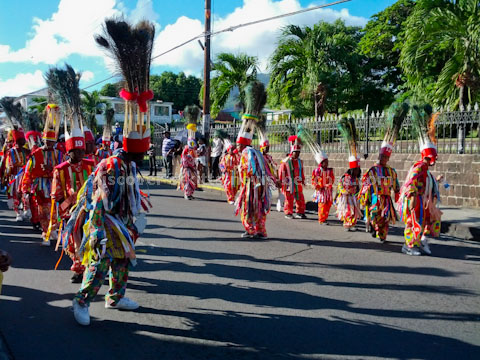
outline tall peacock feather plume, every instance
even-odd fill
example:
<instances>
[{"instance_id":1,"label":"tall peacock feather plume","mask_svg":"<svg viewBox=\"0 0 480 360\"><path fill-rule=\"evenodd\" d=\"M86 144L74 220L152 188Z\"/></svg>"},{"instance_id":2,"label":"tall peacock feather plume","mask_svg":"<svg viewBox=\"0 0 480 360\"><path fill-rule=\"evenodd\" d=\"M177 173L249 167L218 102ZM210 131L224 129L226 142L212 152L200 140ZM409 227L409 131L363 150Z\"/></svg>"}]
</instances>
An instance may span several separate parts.
<instances>
[{"instance_id":1,"label":"tall peacock feather plume","mask_svg":"<svg viewBox=\"0 0 480 360\"><path fill-rule=\"evenodd\" d=\"M84 149L85 145L83 129L83 117L81 109L81 102L79 84L81 74L75 72L70 65L66 64L64 68L51 68L46 72L45 77L46 82L53 96L60 105L63 110L65 118L65 134L67 151L75 149ZM57 109L56 104L49 104L47 107L52 111Z\"/></svg>"},{"instance_id":2,"label":"tall peacock feather plume","mask_svg":"<svg viewBox=\"0 0 480 360\"><path fill-rule=\"evenodd\" d=\"M437 153L435 131L435 122L439 114L438 113L434 114L431 106L429 104L421 106L414 105L412 109L412 123L418 135L419 144L422 156L422 158L429 157L431 165L435 164Z\"/></svg>"},{"instance_id":3,"label":"tall peacock feather plume","mask_svg":"<svg viewBox=\"0 0 480 360\"><path fill-rule=\"evenodd\" d=\"M109 142L111 141L112 133L112 129L115 112L113 108L109 108L105 110L105 124L102 137L102 141L105 142Z\"/></svg>"},{"instance_id":4,"label":"tall peacock feather plume","mask_svg":"<svg viewBox=\"0 0 480 360\"><path fill-rule=\"evenodd\" d=\"M260 120L262 111L266 103L267 97L264 84L256 80L248 84L245 89L245 112L242 116L242 124L237 139L237 143L245 145L251 145L255 128Z\"/></svg>"},{"instance_id":5,"label":"tall peacock feather plume","mask_svg":"<svg viewBox=\"0 0 480 360\"><path fill-rule=\"evenodd\" d=\"M23 120L24 116L22 106L18 103L14 105L14 97L4 97L0 99L0 105L7 116L7 120L12 129L19 129L23 127Z\"/></svg>"},{"instance_id":6,"label":"tall peacock feather plume","mask_svg":"<svg viewBox=\"0 0 480 360\"><path fill-rule=\"evenodd\" d=\"M358 136L355 124L355 121L352 117L347 119L342 119L338 122L337 127L344 140L347 145L347 147L349 154L349 162L350 168L355 168L359 166L359 158L357 152L357 144Z\"/></svg>"},{"instance_id":7,"label":"tall peacock feather plume","mask_svg":"<svg viewBox=\"0 0 480 360\"><path fill-rule=\"evenodd\" d=\"M297 128L297 136L301 139L302 143L306 145L314 155L315 160L319 164L324 160L328 158L327 154L323 151L321 145L317 141L313 133L309 129L304 126L300 124Z\"/></svg>"},{"instance_id":8,"label":"tall peacock feather plume","mask_svg":"<svg viewBox=\"0 0 480 360\"><path fill-rule=\"evenodd\" d=\"M95 39L98 45L107 51L115 60L117 71L124 77L124 86L119 95L126 100L124 131L124 149L128 152L142 153L148 150L150 139L150 113L148 109L148 103L153 97L153 93L149 88L150 69L155 33L155 27L151 22L145 21L132 25L120 18L110 18L105 21L102 35L96 35Z\"/></svg>"},{"instance_id":9,"label":"tall peacock feather plume","mask_svg":"<svg viewBox=\"0 0 480 360\"><path fill-rule=\"evenodd\" d=\"M380 153L390 156L393 150L394 145L398 136L403 122L408 112L410 106L406 103L395 103L390 106L387 112L387 119L385 125L385 134L383 142L381 146Z\"/></svg>"}]
</instances>

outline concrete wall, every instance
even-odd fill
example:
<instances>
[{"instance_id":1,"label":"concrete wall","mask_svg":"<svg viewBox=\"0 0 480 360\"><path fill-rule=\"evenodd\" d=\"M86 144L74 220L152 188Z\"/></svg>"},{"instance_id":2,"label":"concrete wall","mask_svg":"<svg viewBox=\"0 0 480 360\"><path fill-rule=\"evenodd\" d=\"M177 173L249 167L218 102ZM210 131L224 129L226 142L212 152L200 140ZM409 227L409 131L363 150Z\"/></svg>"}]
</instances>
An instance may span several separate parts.
<instances>
[{"instance_id":1,"label":"concrete wall","mask_svg":"<svg viewBox=\"0 0 480 360\"><path fill-rule=\"evenodd\" d=\"M441 200L443 205L480 208L480 155L472 155L440 154L436 165L430 169L435 176L443 174L450 185L448 190L441 186ZM402 185L410 167L416 161L420 159L420 154L393 154L389 163L389 165L395 168L398 174L400 185ZM335 176L337 180L341 177L348 167L347 156L345 153L331 153L329 156L329 166L335 169ZM309 184L312 171L317 166L311 154L307 153L303 153L300 157L304 160L305 175ZM362 173L364 172L375 163L376 155L371 155L367 161L362 161ZM276 153L272 153L278 164L285 156L284 154Z\"/></svg>"}]
</instances>

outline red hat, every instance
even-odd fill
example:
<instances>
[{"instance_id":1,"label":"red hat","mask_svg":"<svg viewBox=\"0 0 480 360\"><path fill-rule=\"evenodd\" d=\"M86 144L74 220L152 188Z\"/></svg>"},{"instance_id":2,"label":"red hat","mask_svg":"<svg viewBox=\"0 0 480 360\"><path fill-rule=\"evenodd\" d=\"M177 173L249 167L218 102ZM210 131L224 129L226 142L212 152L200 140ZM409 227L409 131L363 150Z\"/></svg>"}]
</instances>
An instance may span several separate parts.
<instances>
[{"instance_id":1,"label":"red hat","mask_svg":"<svg viewBox=\"0 0 480 360\"><path fill-rule=\"evenodd\" d=\"M149 150L150 144L150 130L148 129L147 131L143 132L143 136L136 132L132 132L123 136L123 147L126 152L135 153L143 153Z\"/></svg>"},{"instance_id":2,"label":"red hat","mask_svg":"<svg viewBox=\"0 0 480 360\"><path fill-rule=\"evenodd\" d=\"M437 157L437 150L436 146L432 143L431 142L427 142L422 146L421 150L422 160L428 157L430 160L430 165L434 165L436 161Z\"/></svg>"},{"instance_id":3,"label":"red hat","mask_svg":"<svg viewBox=\"0 0 480 360\"><path fill-rule=\"evenodd\" d=\"M350 169L359 168L360 166L360 159L355 157L356 156L349 156L349 167Z\"/></svg>"},{"instance_id":4,"label":"red hat","mask_svg":"<svg viewBox=\"0 0 480 360\"><path fill-rule=\"evenodd\" d=\"M294 135L291 135L288 139L291 145L290 149L290 153L297 151L301 151L301 147L302 148L300 137L299 139L298 136Z\"/></svg>"},{"instance_id":5,"label":"red hat","mask_svg":"<svg viewBox=\"0 0 480 360\"><path fill-rule=\"evenodd\" d=\"M85 126L83 129L84 129L85 142L95 142L95 139L93 133L89 128Z\"/></svg>"},{"instance_id":6,"label":"red hat","mask_svg":"<svg viewBox=\"0 0 480 360\"><path fill-rule=\"evenodd\" d=\"M238 135L236 141L237 144L241 144L247 146L251 145L255 128L256 126L256 122L258 121L258 117L254 115L249 114L245 114L243 115L242 116L242 125L241 127Z\"/></svg>"},{"instance_id":7,"label":"red hat","mask_svg":"<svg viewBox=\"0 0 480 360\"><path fill-rule=\"evenodd\" d=\"M385 155L390 157L393 151L393 144L389 142L383 141L380 150L380 155L384 154Z\"/></svg>"},{"instance_id":8,"label":"red hat","mask_svg":"<svg viewBox=\"0 0 480 360\"><path fill-rule=\"evenodd\" d=\"M70 150L77 149L85 150L85 139L83 131L79 128L74 128L70 134L67 133L65 137L66 138L65 142L66 150L68 153Z\"/></svg>"},{"instance_id":9,"label":"red hat","mask_svg":"<svg viewBox=\"0 0 480 360\"><path fill-rule=\"evenodd\" d=\"M15 142L16 142L20 139L25 138L24 130L21 128L17 129L12 130L12 135Z\"/></svg>"}]
</instances>

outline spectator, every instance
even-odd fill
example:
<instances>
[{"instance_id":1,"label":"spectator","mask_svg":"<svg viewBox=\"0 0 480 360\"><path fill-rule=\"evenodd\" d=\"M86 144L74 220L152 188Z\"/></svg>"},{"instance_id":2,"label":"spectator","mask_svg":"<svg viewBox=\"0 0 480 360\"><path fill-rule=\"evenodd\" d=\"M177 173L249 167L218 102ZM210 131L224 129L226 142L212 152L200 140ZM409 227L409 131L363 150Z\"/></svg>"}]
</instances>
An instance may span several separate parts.
<instances>
[{"instance_id":1,"label":"spectator","mask_svg":"<svg viewBox=\"0 0 480 360\"><path fill-rule=\"evenodd\" d=\"M219 175L219 163L223 150L223 140L219 137L217 133L214 136L212 148L211 153L211 168L212 180L218 179Z\"/></svg>"},{"instance_id":2,"label":"spectator","mask_svg":"<svg viewBox=\"0 0 480 360\"><path fill-rule=\"evenodd\" d=\"M173 175L173 154L175 147L175 142L174 140L170 138L170 130L169 132L168 130L164 132L164 139L162 145L162 155L165 163L166 171L166 178L171 178Z\"/></svg>"},{"instance_id":3,"label":"spectator","mask_svg":"<svg viewBox=\"0 0 480 360\"><path fill-rule=\"evenodd\" d=\"M147 152L147 153L149 157L149 169L150 171L149 176L152 176L154 173L154 176L157 176L157 172L156 153L156 149L154 144L152 142Z\"/></svg>"}]
</instances>

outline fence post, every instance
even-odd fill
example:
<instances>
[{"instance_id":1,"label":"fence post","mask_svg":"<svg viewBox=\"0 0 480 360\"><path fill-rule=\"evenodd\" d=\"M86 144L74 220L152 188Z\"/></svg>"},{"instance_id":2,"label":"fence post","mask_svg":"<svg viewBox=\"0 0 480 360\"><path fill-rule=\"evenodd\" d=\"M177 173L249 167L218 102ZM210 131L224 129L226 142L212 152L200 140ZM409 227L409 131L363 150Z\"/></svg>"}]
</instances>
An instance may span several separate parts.
<instances>
[{"instance_id":1,"label":"fence post","mask_svg":"<svg viewBox=\"0 0 480 360\"><path fill-rule=\"evenodd\" d=\"M366 141L364 157L366 161L369 155L369 130L370 124L369 109L369 105L367 105L366 108L366 114L367 118L366 125Z\"/></svg>"}]
</instances>

